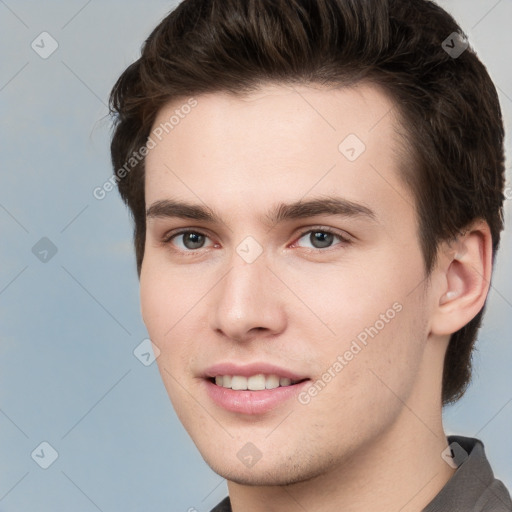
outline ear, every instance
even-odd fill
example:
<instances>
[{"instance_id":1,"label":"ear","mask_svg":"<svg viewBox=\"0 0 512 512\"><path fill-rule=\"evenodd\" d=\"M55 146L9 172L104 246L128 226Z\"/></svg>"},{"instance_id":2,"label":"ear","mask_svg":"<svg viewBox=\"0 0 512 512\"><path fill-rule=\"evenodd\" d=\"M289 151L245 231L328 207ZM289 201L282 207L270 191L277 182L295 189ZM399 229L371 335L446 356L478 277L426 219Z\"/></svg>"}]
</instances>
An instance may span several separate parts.
<instances>
[{"instance_id":1,"label":"ear","mask_svg":"<svg viewBox=\"0 0 512 512\"><path fill-rule=\"evenodd\" d=\"M455 241L443 243L440 249L436 273L441 273L440 278L437 282L434 298L435 302L433 314L431 318L431 333L438 335L447 335L452 334L462 328L474 318L483 307L489 290L492 271L492 239L489 226L484 220L478 220L471 224L464 233L458 236Z\"/></svg>"}]
</instances>

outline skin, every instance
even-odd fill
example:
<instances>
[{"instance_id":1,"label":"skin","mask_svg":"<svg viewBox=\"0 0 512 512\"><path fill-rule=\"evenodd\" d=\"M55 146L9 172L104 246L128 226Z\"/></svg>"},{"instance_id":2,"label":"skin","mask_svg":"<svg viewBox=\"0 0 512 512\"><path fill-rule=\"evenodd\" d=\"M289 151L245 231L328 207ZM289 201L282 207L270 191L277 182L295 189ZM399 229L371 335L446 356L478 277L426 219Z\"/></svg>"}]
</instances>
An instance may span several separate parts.
<instances>
[{"instance_id":1,"label":"skin","mask_svg":"<svg viewBox=\"0 0 512 512\"><path fill-rule=\"evenodd\" d=\"M197 105L146 157L145 197L147 209L159 201L175 199L212 208L224 222L156 216L147 218L147 237L140 279L142 315L151 339L159 349L158 366L175 411L209 466L227 480L234 512L311 510L318 511L391 511L419 511L428 504L455 472L440 456L448 444L442 426L441 384L443 361L450 334L466 324L483 307L491 274L490 235L486 223L477 221L454 242L441 244L438 260L430 279L426 279L413 197L399 177L400 153L396 135L398 123L392 101L375 86L366 85L336 90L310 86L293 87L271 83L244 97L218 93L197 96ZM217 362L268 362L318 381L364 329L374 325L395 303L402 308L306 405L293 398L264 414L248 415L223 410L205 394L204 369ZM322 215L269 224L263 216L277 204L328 196L338 196L373 210L375 217ZM357 134L367 149L352 163L337 148L348 134ZM264 252L250 264L235 249L249 235L260 244ZM327 248L314 248L311 233L327 228L351 242L335 237ZM253 467L245 467L236 454L250 441L262 455ZM189 249L184 236L169 237L179 228L206 235L203 247ZM154 126L166 121L186 100L170 102L159 113Z\"/></svg>"}]
</instances>

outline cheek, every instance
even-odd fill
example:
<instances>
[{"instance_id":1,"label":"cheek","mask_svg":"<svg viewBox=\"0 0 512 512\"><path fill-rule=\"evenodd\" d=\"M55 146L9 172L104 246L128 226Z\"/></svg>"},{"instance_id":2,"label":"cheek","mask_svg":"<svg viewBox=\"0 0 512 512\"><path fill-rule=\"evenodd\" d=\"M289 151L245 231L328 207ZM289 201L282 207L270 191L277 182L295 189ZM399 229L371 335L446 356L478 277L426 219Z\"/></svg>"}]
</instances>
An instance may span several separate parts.
<instances>
[{"instance_id":1,"label":"cheek","mask_svg":"<svg viewBox=\"0 0 512 512\"><path fill-rule=\"evenodd\" d=\"M199 323L198 314L200 314L201 298L204 291L201 287L191 285L191 279L185 275L181 269L174 271L165 263L161 264L158 258L152 258L150 253L148 258L144 260L140 277L140 300L142 317L150 338L160 351L160 355L157 360L158 366L165 366L174 376L187 370L191 362L195 357L193 344L189 341L198 338L197 327Z\"/></svg>"},{"instance_id":2,"label":"cheek","mask_svg":"<svg viewBox=\"0 0 512 512\"><path fill-rule=\"evenodd\" d=\"M189 345L186 341L187 337L183 335L183 329L186 323L182 321L187 309L182 296L176 291L180 287L174 280L162 276L166 275L148 260L148 264L142 268L140 279L140 296L142 316L150 338L160 351L156 361L161 377L170 399L178 415L183 422L185 418L187 409L193 408L190 398L178 383L183 381L188 369L188 365L194 356ZM195 411L198 415L201 411Z\"/></svg>"},{"instance_id":3,"label":"cheek","mask_svg":"<svg viewBox=\"0 0 512 512\"><path fill-rule=\"evenodd\" d=\"M165 254L161 251L146 245L145 255L142 265L140 279L140 298L142 318L150 334L155 337L155 341L167 338L167 334L173 327L186 312L186 306L190 299L190 288L186 287L187 283L179 269L175 269L166 262Z\"/></svg>"},{"instance_id":4,"label":"cheek","mask_svg":"<svg viewBox=\"0 0 512 512\"><path fill-rule=\"evenodd\" d=\"M293 291L321 320L331 328L331 336L349 341L361 333L363 338L366 329L390 332L389 325L396 324L395 320L405 316L402 311L409 302L416 300L412 292L424 278L421 255L416 258L409 258L407 264L403 262L399 252L392 247L386 247L381 250L360 251L335 264L317 265L309 263L302 263L289 268L284 267L278 271L285 281L293 284ZM321 333L330 334L322 329ZM295 318L300 323L302 319Z\"/></svg>"},{"instance_id":5,"label":"cheek","mask_svg":"<svg viewBox=\"0 0 512 512\"><path fill-rule=\"evenodd\" d=\"M371 397L379 396L383 399L395 400L392 390L400 396L407 394L414 382L422 356L427 336L427 310L422 286L418 286L424 278L422 256L410 259L407 265L402 265L398 256L392 251L375 255L375 261L370 258L353 265L348 269L334 269L323 281L326 285L321 289L315 286L315 293L310 295L321 317L334 332L330 342L316 343L316 349L323 362L324 370L336 374L336 383L331 389L353 397L355 403L371 405Z\"/></svg>"},{"instance_id":6,"label":"cheek","mask_svg":"<svg viewBox=\"0 0 512 512\"><path fill-rule=\"evenodd\" d=\"M373 313L368 315L369 321L361 328L350 323L346 328L358 333L354 336L340 336L328 345L322 348L323 371L316 376L314 397L303 396L304 410L308 418L317 418L315 424L322 428L326 438L336 436L342 446L357 445L356 440L367 441L373 436L377 436L392 423L403 408L403 403L407 403L419 374L423 350L423 328L414 311L415 307L410 300L388 323L374 325ZM363 333L364 337L356 336Z\"/></svg>"},{"instance_id":7,"label":"cheek","mask_svg":"<svg viewBox=\"0 0 512 512\"><path fill-rule=\"evenodd\" d=\"M140 300L142 317L151 338L155 340L163 335L164 324L168 318L164 311L172 311L172 293L165 293L165 286L154 278L154 274L145 270L145 266L143 265L140 278Z\"/></svg>"},{"instance_id":8,"label":"cheek","mask_svg":"<svg viewBox=\"0 0 512 512\"><path fill-rule=\"evenodd\" d=\"M142 268L140 279L140 300L142 317L150 338L159 349L161 354L157 361L159 363L163 360L175 360L175 357L170 357L168 352L172 350L174 356L179 349L179 339L176 335L181 326L180 319L185 315L183 300L178 291L180 287L166 276L164 272L160 271L157 266L149 264L149 259L148 264Z\"/></svg>"},{"instance_id":9,"label":"cheek","mask_svg":"<svg viewBox=\"0 0 512 512\"><path fill-rule=\"evenodd\" d=\"M343 370L339 384L341 388L347 390L352 406L356 409L361 408L362 415L373 407L383 408L384 403L390 412L400 407L402 402L406 402L416 383L424 352L427 334L427 324L423 309L423 301L421 296L410 296L392 304L384 301L381 308L372 307L371 314L367 314L365 324L351 325L353 334L349 341L343 340L338 352L344 355L345 360L350 358Z\"/></svg>"}]
</instances>

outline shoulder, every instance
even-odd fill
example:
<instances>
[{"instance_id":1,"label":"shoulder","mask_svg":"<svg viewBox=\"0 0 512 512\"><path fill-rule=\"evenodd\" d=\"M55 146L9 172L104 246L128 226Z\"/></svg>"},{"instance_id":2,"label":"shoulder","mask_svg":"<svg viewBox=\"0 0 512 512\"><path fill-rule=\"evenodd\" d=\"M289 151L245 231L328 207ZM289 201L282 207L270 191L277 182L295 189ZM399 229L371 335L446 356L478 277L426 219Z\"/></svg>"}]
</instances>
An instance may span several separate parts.
<instances>
[{"instance_id":1,"label":"shoulder","mask_svg":"<svg viewBox=\"0 0 512 512\"><path fill-rule=\"evenodd\" d=\"M430 504L422 512L441 512L445 511L456 512L512 512L512 502L509 492L501 481L495 478L492 469L486 456L483 443L478 439L459 436L449 436L448 440L453 458L457 468L456 472Z\"/></svg>"},{"instance_id":2,"label":"shoulder","mask_svg":"<svg viewBox=\"0 0 512 512\"><path fill-rule=\"evenodd\" d=\"M226 497L226 498L211 510L211 512L232 512L230 501L229 497Z\"/></svg>"}]
</instances>

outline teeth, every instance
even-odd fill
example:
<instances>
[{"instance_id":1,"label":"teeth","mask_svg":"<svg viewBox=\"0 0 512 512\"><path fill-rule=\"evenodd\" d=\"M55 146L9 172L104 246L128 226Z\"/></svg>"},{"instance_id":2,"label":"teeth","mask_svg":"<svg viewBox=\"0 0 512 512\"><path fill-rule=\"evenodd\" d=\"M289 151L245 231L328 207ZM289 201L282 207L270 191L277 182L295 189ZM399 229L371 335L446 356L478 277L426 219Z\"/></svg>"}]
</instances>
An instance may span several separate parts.
<instances>
[{"instance_id":1,"label":"teeth","mask_svg":"<svg viewBox=\"0 0 512 512\"><path fill-rule=\"evenodd\" d=\"M285 377L280 377L274 374L270 375L258 374L249 377L241 376L233 376L227 375L215 377L215 383L219 386L235 390L245 390L258 391L268 389L274 389L280 386L289 386L297 382Z\"/></svg>"},{"instance_id":2,"label":"teeth","mask_svg":"<svg viewBox=\"0 0 512 512\"><path fill-rule=\"evenodd\" d=\"M247 390L247 378L242 376L233 376L232 379L231 388L234 390Z\"/></svg>"},{"instance_id":3,"label":"teeth","mask_svg":"<svg viewBox=\"0 0 512 512\"><path fill-rule=\"evenodd\" d=\"M265 375L261 374L260 374L249 377L247 380L247 389L254 391L263 390L266 388Z\"/></svg>"},{"instance_id":4,"label":"teeth","mask_svg":"<svg viewBox=\"0 0 512 512\"><path fill-rule=\"evenodd\" d=\"M280 383L280 378L276 375L271 375L266 377L265 385L266 389L273 389L279 387Z\"/></svg>"}]
</instances>

